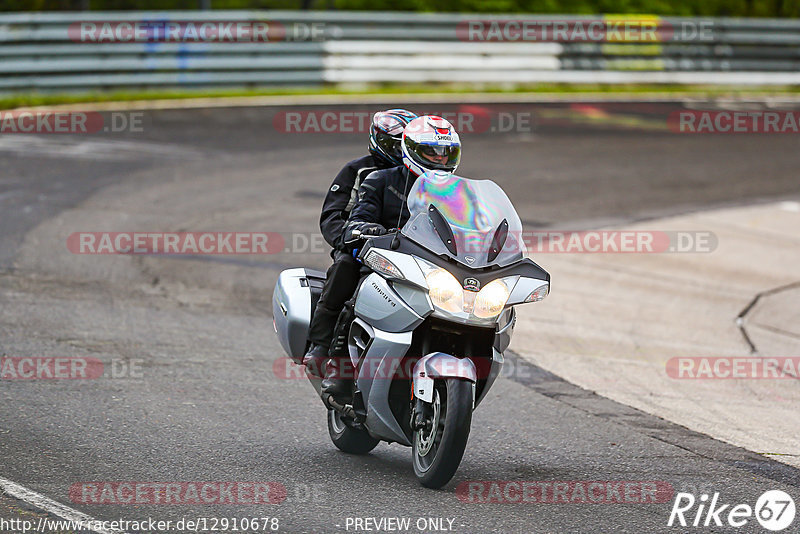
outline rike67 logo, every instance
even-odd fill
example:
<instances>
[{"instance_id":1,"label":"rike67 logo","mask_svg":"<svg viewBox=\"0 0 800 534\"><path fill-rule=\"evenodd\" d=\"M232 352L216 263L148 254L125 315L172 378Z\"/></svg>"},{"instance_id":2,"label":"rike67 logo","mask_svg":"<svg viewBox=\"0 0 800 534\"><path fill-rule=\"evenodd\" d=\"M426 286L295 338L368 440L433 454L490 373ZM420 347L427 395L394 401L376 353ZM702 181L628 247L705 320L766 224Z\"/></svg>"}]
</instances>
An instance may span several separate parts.
<instances>
[{"instance_id":1,"label":"rike67 logo","mask_svg":"<svg viewBox=\"0 0 800 534\"><path fill-rule=\"evenodd\" d=\"M738 504L726 504L720 501L720 492L715 492L709 501L709 494L702 494L698 500L692 493L679 492L676 496L670 515L667 526L696 527L721 527L725 526L739 528L746 526L755 518L762 528L771 531L782 531L791 525L795 517L796 510L794 501L791 496L780 490L770 490L763 493L757 500L754 507L744 503ZM749 533L753 531L752 525L746 529Z\"/></svg>"}]
</instances>

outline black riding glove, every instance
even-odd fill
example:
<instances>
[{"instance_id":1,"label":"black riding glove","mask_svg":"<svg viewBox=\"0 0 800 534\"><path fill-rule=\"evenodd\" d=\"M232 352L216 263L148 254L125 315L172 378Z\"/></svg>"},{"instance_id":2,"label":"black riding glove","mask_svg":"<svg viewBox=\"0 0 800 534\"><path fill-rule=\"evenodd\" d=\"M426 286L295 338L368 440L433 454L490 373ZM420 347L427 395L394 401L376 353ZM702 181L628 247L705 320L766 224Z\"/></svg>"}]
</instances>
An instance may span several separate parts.
<instances>
[{"instance_id":1,"label":"black riding glove","mask_svg":"<svg viewBox=\"0 0 800 534\"><path fill-rule=\"evenodd\" d=\"M344 234L344 244L351 245L357 242L364 237L372 237L382 235L387 233L387 230L381 225L377 223L362 223L358 224L353 224L348 227Z\"/></svg>"},{"instance_id":2,"label":"black riding glove","mask_svg":"<svg viewBox=\"0 0 800 534\"><path fill-rule=\"evenodd\" d=\"M365 223L361 228L361 232L362 236L377 236L386 234L388 230L381 225L377 223Z\"/></svg>"}]
</instances>

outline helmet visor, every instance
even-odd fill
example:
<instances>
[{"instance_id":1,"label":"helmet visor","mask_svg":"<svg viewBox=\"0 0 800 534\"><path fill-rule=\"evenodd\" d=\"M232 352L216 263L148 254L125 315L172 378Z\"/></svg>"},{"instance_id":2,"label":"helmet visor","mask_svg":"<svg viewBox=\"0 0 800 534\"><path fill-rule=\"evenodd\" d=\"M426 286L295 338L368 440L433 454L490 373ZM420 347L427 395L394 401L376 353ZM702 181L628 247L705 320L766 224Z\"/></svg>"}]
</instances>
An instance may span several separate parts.
<instances>
[{"instance_id":1,"label":"helmet visor","mask_svg":"<svg viewBox=\"0 0 800 534\"><path fill-rule=\"evenodd\" d=\"M396 117L385 112L383 113L376 113L373 118L372 126L377 131L382 131L393 136L400 136L403 132L405 124Z\"/></svg>"},{"instance_id":2,"label":"helmet visor","mask_svg":"<svg viewBox=\"0 0 800 534\"><path fill-rule=\"evenodd\" d=\"M382 131L377 131L374 137L376 143L382 152L395 159L398 164L402 161L401 139L398 137L394 137Z\"/></svg>"},{"instance_id":3,"label":"helmet visor","mask_svg":"<svg viewBox=\"0 0 800 534\"><path fill-rule=\"evenodd\" d=\"M460 161L461 150L460 145L441 146L414 142L407 137L406 142L411 156L418 164L427 169L440 170L451 172L457 167Z\"/></svg>"}]
</instances>

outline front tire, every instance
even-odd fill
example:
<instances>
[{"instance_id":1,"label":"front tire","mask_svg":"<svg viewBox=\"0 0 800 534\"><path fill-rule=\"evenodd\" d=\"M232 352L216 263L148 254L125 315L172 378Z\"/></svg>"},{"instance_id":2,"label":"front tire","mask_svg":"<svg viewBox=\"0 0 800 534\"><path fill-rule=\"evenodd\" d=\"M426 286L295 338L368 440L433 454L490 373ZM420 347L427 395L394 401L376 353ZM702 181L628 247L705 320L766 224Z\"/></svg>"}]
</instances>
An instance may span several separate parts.
<instances>
[{"instance_id":1,"label":"front tire","mask_svg":"<svg viewBox=\"0 0 800 534\"><path fill-rule=\"evenodd\" d=\"M336 411L329 409L327 420L329 433L331 440L336 447L346 453L360 455L367 454L377 446L380 440L374 438L365 431L355 429L347 425L342 418Z\"/></svg>"},{"instance_id":2,"label":"front tire","mask_svg":"<svg viewBox=\"0 0 800 534\"><path fill-rule=\"evenodd\" d=\"M413 462L415 475L423 486L431 488L440 488L449 482L454 475L462 459L469 436L473 404L473 383L458 379L448 379L444 381L437 380L434 393L433 411L430 428L415 431L413 437Z\"/></svg>"}]
</instances>

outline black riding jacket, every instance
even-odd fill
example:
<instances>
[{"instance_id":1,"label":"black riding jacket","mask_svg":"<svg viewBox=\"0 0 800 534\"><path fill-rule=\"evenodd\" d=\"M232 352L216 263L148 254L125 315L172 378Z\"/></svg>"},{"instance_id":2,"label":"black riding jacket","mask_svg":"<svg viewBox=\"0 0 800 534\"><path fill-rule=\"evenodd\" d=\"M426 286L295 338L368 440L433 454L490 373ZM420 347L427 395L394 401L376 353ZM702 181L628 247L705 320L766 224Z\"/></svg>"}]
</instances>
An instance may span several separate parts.
<instances>
[{"instance_id":1,"label":"black riding jacket","mask_svg":"<svg viewBox=\"0 0 800 534\"><path fill-rule=\"evenodd\" d=\"M366 223L378 223L387 229L402 227L410 216L406 202L407 195L416 180L416 175L408 171L404 165L371 172L362 183L358 191L358 202L353 209L347 222L347 228L356 227Z\"/></svg>"},{"instance_id":2,"label":"black riding jacket","mask_svg":"<svg viewBox=\"0 0 800 534\"><path fill-rule=\"evenodd\" d=\"M333 181L325 198L320 218L320 228L323 236L327 243L337 249L342 247L341 239L345 225L351 212L357 201L357 192L360 185L369 173L385 167L382 161L375 158L371 155L367 155L349 162L342 168Z\"/></svg>"}]
</instances>

